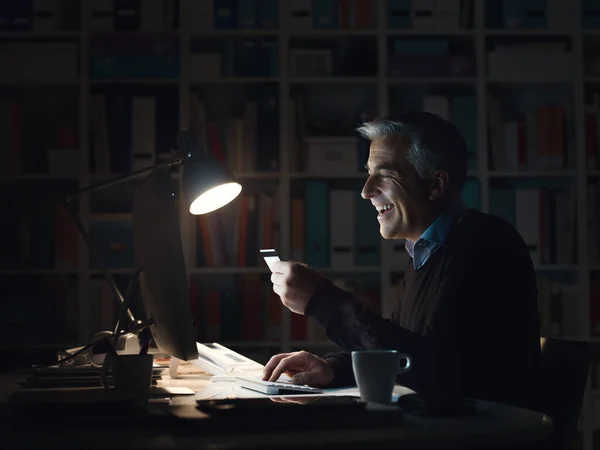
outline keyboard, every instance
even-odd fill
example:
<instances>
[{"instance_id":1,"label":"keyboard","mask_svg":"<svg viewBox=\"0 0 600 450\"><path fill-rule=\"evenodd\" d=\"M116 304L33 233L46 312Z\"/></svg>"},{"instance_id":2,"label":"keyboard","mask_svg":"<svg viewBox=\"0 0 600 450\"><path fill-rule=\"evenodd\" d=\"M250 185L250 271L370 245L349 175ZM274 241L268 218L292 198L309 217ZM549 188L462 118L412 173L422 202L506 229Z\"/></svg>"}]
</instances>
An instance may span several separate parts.
<instances>
[{"instance_id":1,"label":"keyboard","mask_svg":"<svg viewBox=\"0 0 600 450\"><path fill-rule=\"evenodd\" d=\"M282 395L305 394L319 394L323 392L321 389L305 385L299 385L286 381L275 381L277 382L266 381L256 378L247 377L236 375L236 379L241 387L268 395Z\"/></svg>"}]
</instances>

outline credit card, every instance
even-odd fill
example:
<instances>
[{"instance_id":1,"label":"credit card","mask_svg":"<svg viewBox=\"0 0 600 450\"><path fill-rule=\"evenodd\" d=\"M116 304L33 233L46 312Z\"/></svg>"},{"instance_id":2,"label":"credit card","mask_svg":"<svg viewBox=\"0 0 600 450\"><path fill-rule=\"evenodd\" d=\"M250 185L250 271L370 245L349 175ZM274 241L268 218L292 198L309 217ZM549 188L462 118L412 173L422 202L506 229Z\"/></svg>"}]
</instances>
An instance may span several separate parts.
<instances>
[{"instance_id":1,"label":"credit card","mask_svg":"<svg viewBox=\"0 0 600 450\"><path fill-rule=\"evenodd\" d=\"M264 259L270 270L273 271L272 266L273 263L277 261L281 261L277 254L277 252L273 249L261 249L260 252L261 255Z\"/></svg>"}]
</instances>

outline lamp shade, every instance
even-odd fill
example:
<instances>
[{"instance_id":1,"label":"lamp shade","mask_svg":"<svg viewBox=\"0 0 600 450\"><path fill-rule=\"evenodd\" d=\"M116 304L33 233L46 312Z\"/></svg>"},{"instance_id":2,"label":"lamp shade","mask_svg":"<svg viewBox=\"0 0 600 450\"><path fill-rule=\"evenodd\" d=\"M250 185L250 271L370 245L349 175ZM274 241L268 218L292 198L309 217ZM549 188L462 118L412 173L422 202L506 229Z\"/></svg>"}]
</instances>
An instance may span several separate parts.
<instances>
[{"instance_id":1,"label":"lamp shade","mask_svg":"<svg viewBox=\"0 0 600 450\"><path fill-rule=\"evenodd\" d=\"M191 214L198 215L209 213L226 205L236 198L242 190L242 186L236 182L232 174L225 165L203 151L189 153L184 165L183 176L183 190Z\"/></svg>"}]
</instances>

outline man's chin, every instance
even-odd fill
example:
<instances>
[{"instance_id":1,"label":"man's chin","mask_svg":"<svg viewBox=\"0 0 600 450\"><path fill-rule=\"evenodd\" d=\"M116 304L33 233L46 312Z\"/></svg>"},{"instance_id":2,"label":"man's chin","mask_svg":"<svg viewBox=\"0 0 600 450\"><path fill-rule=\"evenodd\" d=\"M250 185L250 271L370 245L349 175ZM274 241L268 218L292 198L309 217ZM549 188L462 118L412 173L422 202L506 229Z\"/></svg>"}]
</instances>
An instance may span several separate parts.
<instances>
[{"instance_id":1,"label":"man's chin","mask_svg":"<svg viewBox=\"0 0 600 450\"><path fill-rule=\"evenodd\" d=\"M380 232L381 236L385 239L393 239L395 238L395 234L391 228L383 225L381 226L380 227Z\"/></svg>"},{"instance_id":2,"label":"man's chin","mask_svg":"<svg viewBox=\"0 0 600 450\"><path fill-rule=\"evenodd\" d=\"M391 226L391 224L383 225L385 224L380 224L380 233L383 238L387 240L392 239L405 239L405 233L401 226Z\"/></svg>"}]
</instances>

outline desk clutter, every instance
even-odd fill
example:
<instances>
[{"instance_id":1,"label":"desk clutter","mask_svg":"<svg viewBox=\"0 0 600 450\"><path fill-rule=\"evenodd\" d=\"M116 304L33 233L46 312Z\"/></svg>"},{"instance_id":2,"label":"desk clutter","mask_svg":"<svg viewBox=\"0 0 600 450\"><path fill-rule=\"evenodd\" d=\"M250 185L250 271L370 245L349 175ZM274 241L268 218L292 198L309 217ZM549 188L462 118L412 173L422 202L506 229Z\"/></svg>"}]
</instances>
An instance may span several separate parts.
<instances>
[{"instance_id":1,"label":"desk clutter","mask_svg":"<svg viewBox=\"0 0 600 450\"><path fill-rule=\"evenodd\" d=\"M23 388L85 388L102 387L101 380L101 375L102 367L89 364L83 364L85 365L61 367L57 365L46 367L34 367L29 375L21 384ZM162 379L162 373L164 368L155 364L153 368L152 377L152 386L156 386L158 381ZM112 385L112 379L111 370L109 367L108 383Z\"/></svg>"}]
</instances>

